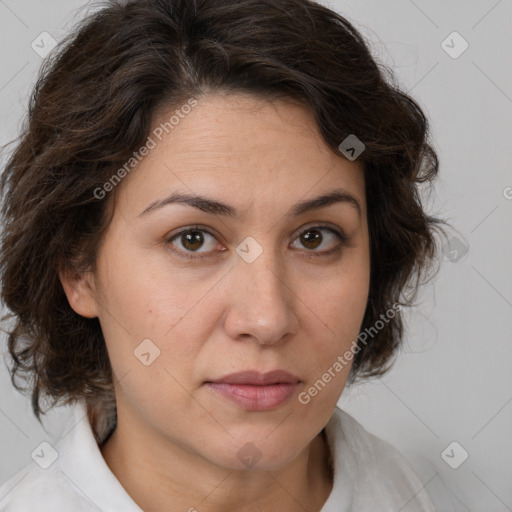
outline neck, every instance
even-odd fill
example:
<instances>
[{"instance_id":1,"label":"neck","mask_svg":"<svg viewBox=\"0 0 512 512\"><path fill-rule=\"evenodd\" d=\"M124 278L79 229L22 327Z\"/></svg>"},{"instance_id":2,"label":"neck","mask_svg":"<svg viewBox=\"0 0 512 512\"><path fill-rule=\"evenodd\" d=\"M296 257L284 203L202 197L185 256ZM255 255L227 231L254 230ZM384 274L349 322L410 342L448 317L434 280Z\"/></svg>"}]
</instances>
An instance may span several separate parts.
<instances>
[{"instance_id":1,"label":"neck","mask_svg":"<svg viewBox=\"0 0 512 512\"><path fill-rule=\"evenodd\" d=\"M332 472L329 449L325 435L321 433L294 459L285 467L277 471L251 470L239 471L217 466L171 442L147 435L141 435L127 428L121 420L116 429L100 448L102 454L110 469L140 508L147 512L166 510L198 512L253 512L265 510L278 510L282 512L294 512L298 510L320 511L332 489Z\"/></svg>"}]
</instances>

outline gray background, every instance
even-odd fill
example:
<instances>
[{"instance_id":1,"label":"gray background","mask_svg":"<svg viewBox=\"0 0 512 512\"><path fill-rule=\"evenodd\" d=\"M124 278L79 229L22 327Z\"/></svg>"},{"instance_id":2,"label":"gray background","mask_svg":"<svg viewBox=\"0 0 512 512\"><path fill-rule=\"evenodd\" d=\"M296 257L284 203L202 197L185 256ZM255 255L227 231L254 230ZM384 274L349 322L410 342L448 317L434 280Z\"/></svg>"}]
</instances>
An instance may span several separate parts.
<instances>
[{"instance_id":1,"label":"gray background","mask_svg":"<svg viewBox=\"0 0 512 512\"><path fill-rule=\"evenodd\" d=\"M497 512L512 511L512 313L512 198L511 148L512 80L512 0L453 1L399 0L339 0L325 3L352 21L370 41L376 58L394 69L397 77L430 117L434 141L441 160L441 172L430 210L447 218L456 228L436 281L422 293L418 306L408 316L408 339L394 369L383 378L345 391L340 404L370 431L398 447L415 468L441 511L448 510ZM60 41L78 15L82 0L0 0L0 118L0 144L16 137L42 59L30 45L44 30ZM66 408L50 413L43 429L32 416L29 401L13 389L3 362L0 367L0 483L30 462L30 454L40 442L54 440L69 412ZM470 44L467 50L454 59L440 45L455 30ZM440 455L453 440L458 443L450 460L458 460L463 448L470 455L464 463L453 470ZM462 41L456 37L446 40L452 52L460 52Z\"/></svg>"}]
</instances>

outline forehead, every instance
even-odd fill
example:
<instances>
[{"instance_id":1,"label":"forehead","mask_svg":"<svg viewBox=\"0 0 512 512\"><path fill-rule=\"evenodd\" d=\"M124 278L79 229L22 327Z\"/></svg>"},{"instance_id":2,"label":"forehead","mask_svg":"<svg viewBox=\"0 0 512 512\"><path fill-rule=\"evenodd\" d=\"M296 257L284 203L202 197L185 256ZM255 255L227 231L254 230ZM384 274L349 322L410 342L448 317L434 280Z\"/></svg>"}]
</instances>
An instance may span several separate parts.
<instances>
[{"instance_id":1,"label":"forehead","mask_svg":"<svg viewBox=\"0 0 512 512\"><path fill-rule=\"evenodd\" d=\"M319 132L312 114L303 106L281 101L270 102L248 95L228 95L214 94L197 99L197 106L178 116L179 106L162 110L155 116L150 134L156 144L149 154L137 165L135 172L128 176L123 184L133 206L142 207L148 203L177 191L209 195L213 193L231 198L230 203L240 205L240 210L255 200L262 207L283 203L295 202L302 197L333 188L342 188L355 195L363 208L365 207L363 166L358 161L352 162L334 154L326 145Z\"/></svg>"},{"instance_id":2,"label":"forehead","mask_svg":"<svg viewBox=\"0 0 512 512\"><path fill-rule=\"evenodd\" d=\"M161 146L173 151L175 158L185 158L189 156L199 159L203 157L217 158L227 162L239 162L248 159L268 161L276 156L293 161L298 157L318 157L324 165L334 160L334 156L325 145L320 135L312 114L303 106L287 101L280 100L271 102L246 94L216 94L208 95L199 99L197 106L181 118L169 133L164 134ZM153 130L164 125L176 109L162 110L154 119Z\"/></svg>"}]
</instances>

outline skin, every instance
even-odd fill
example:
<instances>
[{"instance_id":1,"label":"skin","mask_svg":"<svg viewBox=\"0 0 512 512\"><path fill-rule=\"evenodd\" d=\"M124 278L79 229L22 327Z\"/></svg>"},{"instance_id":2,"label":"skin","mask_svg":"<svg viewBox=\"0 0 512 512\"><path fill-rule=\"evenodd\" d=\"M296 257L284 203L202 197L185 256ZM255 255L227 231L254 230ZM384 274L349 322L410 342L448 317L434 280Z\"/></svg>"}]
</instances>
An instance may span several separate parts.
<instances>
[{"instance_id":1,"label":"skin","mask_svg":"<svg viewBox=\"0 0 512 512\"><path fill-rule=\"evenodd\" d=\"M107 464L136 503L145 511L196 510L203 512L320 510L331 492L333 474L328 462L329 450L321 434L339 399L351 368L349 363L307 405L300 402L297 394L311 387L350 346L360 330L369 290L370 262L363 164L337 156L324 144L312 115L302 106L282 101L271 103L248 95L215 93L199 98L197 104L118 186L113 218L99 250L96 270L77 277L60 276L71 307L82 316L99 318L114 372L119 427L100 449ZM263 372L284 368L302 380L292 399L270 411L248 411L210 390L204 382L250 368ZM165 198L173 192L201 194L229 204L241 213L239 218L214 215L184 204L171 204L140 216L151 203ZM294 204L341 187L359 202L360 214L349 202L340 202L296 216L285 215ZM161 354L147 367L133 353L143 339L151 339ZM245 261L235 250L250 235L264 250L251 264ZM170 237L196 223L205 227L203 245L188 244L184 236ZM253 443L261 457L250 469L236 455L246 443ZM314 228L322 221L350 237L346 246L326 228ZM316 244L303 239L309 228L321 238ZM205 259L187 260L171 250L192 255L208 255ZM154 127L171 116L173 108L154 119ZM339 253L310 257L339 246Z\"/></svg>"}]
</instances>

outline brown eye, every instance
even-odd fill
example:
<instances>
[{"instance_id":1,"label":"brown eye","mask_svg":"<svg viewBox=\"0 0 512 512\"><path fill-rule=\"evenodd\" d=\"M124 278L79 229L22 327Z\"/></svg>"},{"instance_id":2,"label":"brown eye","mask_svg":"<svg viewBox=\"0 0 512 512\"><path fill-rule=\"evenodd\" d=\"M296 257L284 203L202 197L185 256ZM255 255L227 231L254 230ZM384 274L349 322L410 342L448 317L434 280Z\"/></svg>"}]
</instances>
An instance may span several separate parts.
<instances>
[{"instance_id":1,"label":"brown eye","mask_svg":"<svg viewBox=\"0 0 512 512\"><path fill-rule=\"evenodd\" d=\"M167 243L172 251L179 256L186 259L201 258L207 257L211 255L218 243L214 235L202 227L190 227L190 228L179 231L167 239Z\"/></svg>"},{"instance_id":2,"label":"brown eye","mask_svg":"<svg viewBox=\"0 0 512 512\"><path fill-rule=\"evenodd\" d=\"M310 229L300 235L301 239L301 243L308 249L316 249L322 242L323 238L319 230L314 229Z\"/></svg>"},{"instance_id":3,"label":"brown eye","mask_svg":"<svg viewBox=\"0 0 512 512\"><path fill-rule=\"evenodd\" d=\"M318 256L327 255L339 251L343 245L347 244L348 239L345 235L330 227L324 226L314 226L301 232L297 239L300 243L300 247L294 247L300 249L301 247L305 248L313 254ZM324 250L316 250L321 247Z\"/></svg>"},{"instance_id":4,"label":"brown eye","mask_svg":"<svg viewBox=\"0 0 512 512\"><path fill-rule=\"evenodd\" d=\"M204 242L204 237L201 231L191 231L180 234L180 240L184 248L191 251L195 251L201 247Z\"/></svg>"},{"instance_id":5,"label":"brown eye","mask_svg":"<svg viewBox=\"0 0 512 512\"><path fill-rule=\"evenodd\" d=\"M198 226L194 226L181 230L168 238L167 243L171 251L180 257L189 260L196 259L196 260L214 256L216 252L225 252L226 248L221 248L215 251L216 247L220 245L215 237L205 228ZM296 238L300 243L300 247L293 247L300 249L306 249L306 253L312 256L326 256L340 251L343 246L348 244L348 238L341 232L328 226L314 226L301 232ZM324 250L316 250L320 248Z\"/></svg>"}]
</instances>

